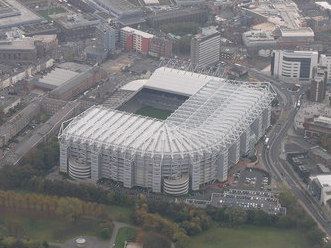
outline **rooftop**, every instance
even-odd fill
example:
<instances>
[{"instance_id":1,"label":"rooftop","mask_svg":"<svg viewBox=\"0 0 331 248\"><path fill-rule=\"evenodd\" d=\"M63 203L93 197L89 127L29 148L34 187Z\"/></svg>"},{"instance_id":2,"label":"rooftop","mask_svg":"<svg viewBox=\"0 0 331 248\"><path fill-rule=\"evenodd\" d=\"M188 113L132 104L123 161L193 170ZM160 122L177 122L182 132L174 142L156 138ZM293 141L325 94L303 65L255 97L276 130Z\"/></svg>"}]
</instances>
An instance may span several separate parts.
<instances>
[{"instance_id":1,"label":"rooftop","mask_svg":"<svg viewBox=\"0 0 331 248\"><path fill-rule=\"evenodd\" d=\"M177 70L171 77L163 78L163 83L167 80L174 85L183 80L188 85L199 79L203 81L202 86L190 92L192 96L164 121L154 119L111 109L103 106L94 106L73 119L65 129L60 132L59 138L69 140L73 139L104 147L128 148L136 152L157 154L182 155L204 149L222 149L231 142L238 139L242 131L250 125L252 120L262 113L264 107L269 105L274 96L271 92L268 83L258 83L254 84L234 81L197 74ZM164 67L158 70L165 71ZM157 70L155 74L161 75Z\"/></svg>"},{"instance_id":2,"label":"rooftop","mask_svg":"<svg viewBox=\"0 0 331 248\"><path fill-rule=\"evenodd\" d=\"M282 37L294 37L299 36L304 37L302 36L309 37L314 37L314 31L309 27L301 27L303 28L291 29L286 29L284 28L280 29Z\"/></svg>"},{"instance_id":3,"label":"rooftop","mask_svg":"<svg viewBox=\"0 0 331 248\"><path fill-rule=\"evenodd\" d=\"M23 39L14 40L10 41L8 40L2 41L0 41L0 49L3 50L30 50L35 49L34 41L33 39L25 38Z\"/></svg>"},{"instance_id":4,"label":"rooftop","mask_svg":"<svg viewBox=\"0 0 331 248\"><path fill-rule=\"evenodd\" d=\"M331 4L325 1L320 1L322 2L315 2L317 5L327 10L331 10Z\"/></svg>"},{"instance_id":5,"label":"rooftop","mask_svg":"<svg viewBox=\"0 0 331 248\"><path fill-rule=\"evenodd\" d=\"M61 85L78 75L79 73L68 70L63 69L59 68L56 68L40 79L39 78L39 82L45 84L57 87Z\"/></svg>"},{"instance_id":6,"label":"rooftop","mask_svg":"<svg viewBox=\"0 0 331 248\"><path fill-rule=\"evenodd\" d=\"M190 96L194 94L208 82L212 79L218 79L213 77L191 72L175 69L164 67L162 67L155 70L155 71L144 85L144 88L148 88L160 91L182 95L186 96Z\"/></svg>"},{"instance_id":7,"label":"rooftop","mask_svg":"<svg viewBox=\"0 0 331 248\"><path fill-rule=\"evenodd\" d=\"M128 26L125 27L124 27L120 30L122 30L126 32L134 33L135 34L141 36L145 38L149 38L149 39L154 37L155 36L146 32L144 32L140 30L132 28Z\"/></svg>"},{"instance_id":8,"label":"rooftop","mask_svg":"<svg viewBox=\"0 0 331 248\"><path fill-rule=\"evenodd\" d=\"M328 187L331 186L331 175L318 175L310 177L310 179L314 179L318 180L320 184L324 187Z\"/></svg>"},{"instance_id":9,"label":"rooftop","mask_svg":"<svg viewBox=\"0 0 331 248\"><path fill-rule=\"evenodd\" d=\"M41 18L15 0L9 0L3 1L5 0L0 0L0 4L15 11L16 13L15 14L5 15L2 13L4 15L0 16L0 28L4 28L16 26L23 24L25 24L37 22L41 21Z\"/></svg>"}]
</instances>

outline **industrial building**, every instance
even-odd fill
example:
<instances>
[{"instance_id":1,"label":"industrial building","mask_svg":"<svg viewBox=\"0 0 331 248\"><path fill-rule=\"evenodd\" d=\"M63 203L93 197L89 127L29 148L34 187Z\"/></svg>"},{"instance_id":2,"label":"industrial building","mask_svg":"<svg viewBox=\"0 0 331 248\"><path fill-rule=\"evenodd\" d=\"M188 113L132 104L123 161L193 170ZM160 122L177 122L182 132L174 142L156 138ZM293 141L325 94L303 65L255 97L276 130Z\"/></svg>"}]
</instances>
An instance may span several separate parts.
<instances>
[{"instance_id":1,"label":"industrial building","mask_svg":"<svg viewBox=\"0 0 331 248\"><path fill-rule=\"evenodd\" d=\"M220 34L214 26L206 28L202 28L201 33L194 36L191 40L191 62L194 66L201 67L206 67L217 63L220 59L220 52L221 38Z\"/></svg>"},{"instance_id":2,"label":"industrial building","mask_svg":"<svg viewBox=\"0 0 331 248\"><path fill-rule=\"evenodd\" d=\"M271 73L274 77L279 78L290 81L310 80L313 75L313 68L318 65L318 51L296 51L278 50L274 50L272 54L271 63Z\"/></svg>"},{"instance_id":3,"label":"industrial building","mask_svg":"<svg viewBox=\"0 0 331 248\"><path fill-rule=\"evenodd\" d=\"M228 168L238 162L241 155L245 155L264 134L270 123L271 108L270 104L274 97L268 83L253 83L239 82L176 69L161 67L154 72L150 78L143 82L142 90L149 92L155 92L154 97L160 96L163 102L170 93L171 99L177 95L180 101L183 96L188 98L168 117L163 121L156 119L113 109L105 106L93 106L67 123L62 124L58 138L60 143L60 171L69 174L72 178L96 181L102 178L108 178L123 183L124 187L130 188L137 186L149 188L154 192L163 192L175 195L185 194L190 190L199 190L200 186L215 180L223 181L227 180Z\"/></svg>"},{"instance_id":4,"label":"industrial building","mask_svg":"<svg viewBox=\"0 0 331 248\"><path fill-rule=\"evenodd\" d=\"M56 99L65 100L72 100L76 96L83 93L93 87L97 84L102 82L103 80L107 79L107 73L98 66L94 66L75 75L71 74L69 78L64 78L57 74L51 77L52 81L48 81L49 84L57 85L57 87L50 92L50 96ZM45 82L45 86L47 81L43 80L41 83Z\"/></svg>"}]
</instances>

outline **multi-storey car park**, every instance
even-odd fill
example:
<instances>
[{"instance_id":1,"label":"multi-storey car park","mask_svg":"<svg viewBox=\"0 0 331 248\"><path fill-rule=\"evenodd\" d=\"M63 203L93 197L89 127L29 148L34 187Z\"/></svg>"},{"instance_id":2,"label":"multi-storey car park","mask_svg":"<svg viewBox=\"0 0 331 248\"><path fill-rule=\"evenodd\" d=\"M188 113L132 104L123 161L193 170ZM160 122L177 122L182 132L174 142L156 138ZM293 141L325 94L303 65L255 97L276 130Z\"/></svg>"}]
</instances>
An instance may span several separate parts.
<instances>
[{"instance_id":1,"label":"multi-storey car park","mask_svg":"<svg viewBox=\"0 0 331 248\"><path fill-rule=\"evenodd\" d=\"M79 179L88 179L96 181L102 178L109 178L123 183L124 187L130 187L138 186L150 188L154 192L163 192L177 195L186 193L190 190L198 190L201 185L217 180L224 182L227 178L228 168L239 161L240 156L247 154L252 147L263 135L270 124L271 109L270 104L274 96L268 83L252 83L235 81L179 70L162 67L156 70L146 82L140 91L145 89L159 91L160 95L166 93L189 97L168 118L163 121L126 112L112 109L105 106L93 106L67 123L63 124L59 133L60 149L60 171L68 173L71 177Z\"/></svg>"}]
</instances>

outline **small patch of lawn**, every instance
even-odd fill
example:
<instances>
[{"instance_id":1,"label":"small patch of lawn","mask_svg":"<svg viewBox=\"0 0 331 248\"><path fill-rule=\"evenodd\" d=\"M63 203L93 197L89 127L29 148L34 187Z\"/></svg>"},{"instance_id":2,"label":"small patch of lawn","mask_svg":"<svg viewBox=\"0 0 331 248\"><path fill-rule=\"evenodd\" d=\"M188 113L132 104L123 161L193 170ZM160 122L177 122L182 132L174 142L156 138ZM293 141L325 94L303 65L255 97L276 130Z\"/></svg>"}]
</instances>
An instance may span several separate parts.
<instances>
[{"instance_id":1,"label":"small patch of lawn","mask_svg":"<svg viewBox=\"0 0 331 248\"><path fill-rule=\"evenodd\" d=\"M116 237L115 248L123 248L125 243L125 241L133 241L135 239L137 231L136 230L136 229L129 227L122 227L124 228L120 228Z\"/></svg>"}]
</instances>

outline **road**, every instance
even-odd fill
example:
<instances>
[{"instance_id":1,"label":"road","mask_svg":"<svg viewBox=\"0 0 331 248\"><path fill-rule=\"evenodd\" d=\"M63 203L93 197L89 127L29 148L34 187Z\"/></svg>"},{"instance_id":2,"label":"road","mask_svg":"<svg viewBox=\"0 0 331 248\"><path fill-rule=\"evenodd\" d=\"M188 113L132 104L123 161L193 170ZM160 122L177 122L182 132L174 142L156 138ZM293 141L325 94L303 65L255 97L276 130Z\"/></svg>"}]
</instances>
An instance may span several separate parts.
<instances>
[{"instance_id":1,"label":"road","mask_svg":"<svg viewBox=\"0 0 331 248\"><path fill-rule=\"evenodd\" d=\"M281 116L268 135L269 139L269 148L263 146L262 155L262 159L267 168L275 180L280 183L285 183L290 188L306 211L310 214L320 227L327 235L331 235L331 223L320 207L309 194L306 188L286 161L283 155L282 147L282 143L287 136L288 131L293 125L295 116L298 110L295 104L305 89L301 88L298 92L294 93L287 90L288 86L286 82L279 81L275 82L274 79L262 73L249 68L249 72L257 78L266 81L270 81L279 98L279 102L282 109Z\"/></svg>"}]
</instances>

